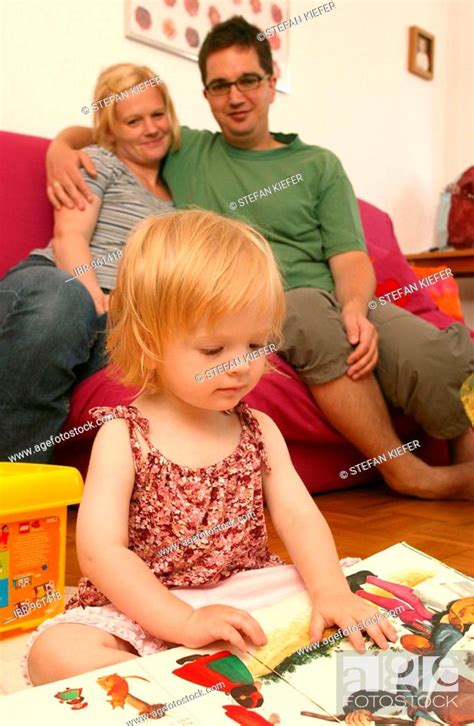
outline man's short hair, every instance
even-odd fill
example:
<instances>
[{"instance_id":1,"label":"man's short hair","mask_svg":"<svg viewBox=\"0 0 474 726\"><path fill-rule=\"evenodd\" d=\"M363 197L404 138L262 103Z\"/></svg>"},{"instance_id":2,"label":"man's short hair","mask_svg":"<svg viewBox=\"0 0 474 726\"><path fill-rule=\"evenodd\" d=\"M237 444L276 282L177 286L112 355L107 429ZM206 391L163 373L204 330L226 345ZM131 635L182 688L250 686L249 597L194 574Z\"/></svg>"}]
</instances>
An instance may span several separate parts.
<instances>
[{"instance_id":1,"label":"man's short hair","mask_svg":"<svg viewBox=\"0 0 474 726\"><path fill-rule=\"evenodd\" d=\"M257 34L261 34L260 28L247 22L243 16L234 16L229 19L213 27L206 37L199 51L199 66L202 80L204 85L206 84L206 65L208 57L214 52L234 46L238 46L242 48L254 48L257 53L260 65L266 74L273 75L273 60L270 45L266 37L263 41L257 40Z\"/></svg>"}]
</instances>

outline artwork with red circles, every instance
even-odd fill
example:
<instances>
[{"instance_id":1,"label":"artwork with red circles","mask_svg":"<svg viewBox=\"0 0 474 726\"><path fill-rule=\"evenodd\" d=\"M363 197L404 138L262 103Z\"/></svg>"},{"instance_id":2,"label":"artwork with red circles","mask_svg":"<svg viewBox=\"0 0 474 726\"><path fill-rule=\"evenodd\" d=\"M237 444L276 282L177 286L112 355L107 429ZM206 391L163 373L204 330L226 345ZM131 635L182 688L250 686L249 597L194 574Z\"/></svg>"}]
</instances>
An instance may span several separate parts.
<instances>
[{"instance_id":1,"label":"artwork with red circles","mask_svg":"<svg viewBox=\"0 0 474 726\"><path fill-rule=\"evenodd\" d=\"M217 24L235 15L242 15L248 21L263 31L291 17L290 0L124 0L125 22L125 36L132 39L193 60L197 60L200 47L208 32ZM277 89L284 92L289 92L288 64L290 29L286 29L285 32L268 35L274 61L274 71L277 78Z\"/></svg>"}]
</instances>

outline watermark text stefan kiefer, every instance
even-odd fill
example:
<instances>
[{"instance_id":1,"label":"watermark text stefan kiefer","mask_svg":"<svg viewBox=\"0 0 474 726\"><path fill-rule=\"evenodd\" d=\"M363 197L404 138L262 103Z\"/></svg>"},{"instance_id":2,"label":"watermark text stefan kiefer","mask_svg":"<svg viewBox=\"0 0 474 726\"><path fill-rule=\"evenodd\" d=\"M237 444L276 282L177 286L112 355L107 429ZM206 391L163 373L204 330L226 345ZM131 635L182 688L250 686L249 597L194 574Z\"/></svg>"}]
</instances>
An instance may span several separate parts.
<instances>
[{"instance_id":1,"label":"watermark text stefan kiefer","mask_svg":"<svg viewBox=\"0 0 474 726\"><path fill-rule=\"evenodd\" d=\"M238 206L242 207L266 197L286 189L290 186L290 183L294 185L299 183L304 180L302 174L298 173L287 178L279 180L268 187L264 187L254 192L248 194L238 199L237 202L233 201L229 202L229 208L232 210L236 210Z\"/></svg>"},{"instance_id":2,"label":"watermark text stefan kiefer","mask_svg":"<svg viewBox=\"0 0 474 726\"><path fill-rule=\"evenodd\" d=\"M114 102L117 103L126 98L144 91L149 87L156 87L162 82L159 75L149 79L147 79L133 86L118 93L115 93L93 102L90 107L94 112L105 107L111 106ZM80 111L84 114L88 114L90 111L89 106L83 106Z\"/></svg>"},{"instance_id":3,"label":"watermark text stefan kiefer","mask_svg":"<svg viewBox=\"0 0 474 726\"><path fill-rule=\"evenodd\" d=\"M294 16L288 20L284 20L276 24L265 29L264 32L258 32L257 37L258 41L263 41L274 36L279 32L283 32L291 27L296 26L310 19L313 19L325 13L330 12L335 8L335 3L331 1L323 4L303 13L303 19L301 15Z\"/></svg>"},{"instance_id":4,"label":"watermark text stefan kiefer","mask_svg":"<svg viewBox=\"0 0 474 726\"><path fill-rule=\"evenodd\" d=\"M218 365L206 370L203 375L201 374L196 374L195 379L196 383L201 383L206 378L209 380L215 376L227 372L232 369L256 359L264 355L268 355L277 351L276 346L272 343L252 351L247 352L242 356L238 356L231 360Z\"/></svg>"}]
</instances>

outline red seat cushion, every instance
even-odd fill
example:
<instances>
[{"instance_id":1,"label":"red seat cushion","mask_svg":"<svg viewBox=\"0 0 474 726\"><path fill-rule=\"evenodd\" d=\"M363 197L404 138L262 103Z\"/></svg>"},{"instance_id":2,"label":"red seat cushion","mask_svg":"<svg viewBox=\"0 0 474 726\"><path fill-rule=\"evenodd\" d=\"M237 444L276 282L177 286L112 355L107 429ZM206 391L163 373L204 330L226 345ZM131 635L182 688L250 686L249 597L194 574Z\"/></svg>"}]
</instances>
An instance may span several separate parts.
<instances>
[{"instance_id":1,"label":"red seat cushion","mask_svg":"<svg viewBox=\"0 0 474 726\"><path fill-rule=\"evenodd\" d=\"M311 493L358 485L376 478L376 468L342 479L338 474L366 458L346 441L327 421L316 405L307 386L301 382L296 373L287 363L277 356L271 356L272 363L282 372L266 374L253 391L245 399L251 407L265 412L276 422L286 440L293 463ZM91 419L88 412L93 406L115 406L119 404L128 405L137 394L137 390L124 387L110 380L106 368L89 377L77 386L72 397L70 414L63 430L79 426ZM395 412L393 419L395 427L404 440L420 439L422 457L433 463L446 463L446 448L444 442L437 442L422 433L416 423L399 412ZM75 438L70 439L55 448L55 463L74 465L85 475L96 429Z\"/></svg>"}]
</instances>

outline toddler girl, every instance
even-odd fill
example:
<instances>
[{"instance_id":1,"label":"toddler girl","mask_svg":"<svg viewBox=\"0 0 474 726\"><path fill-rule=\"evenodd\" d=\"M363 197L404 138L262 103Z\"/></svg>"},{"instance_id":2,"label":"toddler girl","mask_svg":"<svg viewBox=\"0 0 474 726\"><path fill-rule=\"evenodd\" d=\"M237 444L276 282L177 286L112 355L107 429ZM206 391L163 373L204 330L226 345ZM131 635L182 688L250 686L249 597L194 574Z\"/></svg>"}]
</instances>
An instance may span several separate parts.
<instances>
[{"instance_id":1,"label":"toddler girl","mask_svg":"<svg viewBox=\"0 0 474 726\"><path fill-rule=\"evenodd\" d=\"M132 405L93 409L95 418L112 413L116 416L101 428L95 440L77 525L77 550L83 578L65 613L45 622L31 638L25 659L26 675L37 685L160 651L174 643L197 649L221 639L244 651L266 643L265 632L246 610L306 587L313 604L310 638L319 640L325 627L335 624L344 629L371 618L376 610L368 602L352 593L342 573L331 532L293 466L282 435L268 415L250 409L241 399L257 385L267 365L260 351L278 344L285 310L281 279L268 243L248 225L204 211L190 210L145 219L130 236L118 274L118 284L111 296L108 351L123 383L142 389ZM268 549L263 504L264 496L274 525L296 566L288 566ZM365 628L382 649L396 633L387 620ZM364 651L363 637L357 630L349 637L356 649Z\"/></svg>"}]
</instances>

